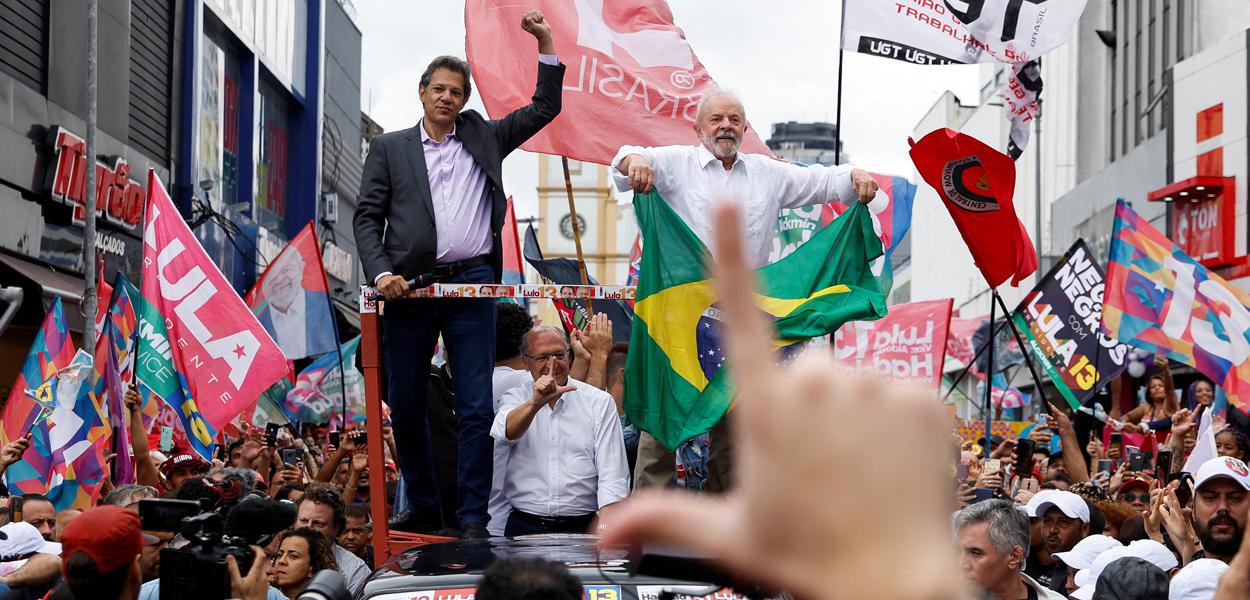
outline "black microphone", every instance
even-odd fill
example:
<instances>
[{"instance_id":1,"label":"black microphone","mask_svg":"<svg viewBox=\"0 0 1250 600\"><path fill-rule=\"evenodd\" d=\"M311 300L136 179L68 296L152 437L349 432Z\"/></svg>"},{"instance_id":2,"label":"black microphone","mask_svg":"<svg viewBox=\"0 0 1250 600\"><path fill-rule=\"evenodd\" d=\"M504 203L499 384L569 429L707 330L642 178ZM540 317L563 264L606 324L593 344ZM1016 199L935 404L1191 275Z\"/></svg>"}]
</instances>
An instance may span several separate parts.
<instances>
[{"instance_id":1,"label":"black microphone","mask_svg":"<svg viewBox=\"0 0 1250 600\"><path fill-rule=\"evenodd\" d=\"M296 507L291 503L249 497L236 505L229 511L226 521L225 532L229 535L254 540L273 535L293 525L296 519Z\"/></svg>"}]
</instances>

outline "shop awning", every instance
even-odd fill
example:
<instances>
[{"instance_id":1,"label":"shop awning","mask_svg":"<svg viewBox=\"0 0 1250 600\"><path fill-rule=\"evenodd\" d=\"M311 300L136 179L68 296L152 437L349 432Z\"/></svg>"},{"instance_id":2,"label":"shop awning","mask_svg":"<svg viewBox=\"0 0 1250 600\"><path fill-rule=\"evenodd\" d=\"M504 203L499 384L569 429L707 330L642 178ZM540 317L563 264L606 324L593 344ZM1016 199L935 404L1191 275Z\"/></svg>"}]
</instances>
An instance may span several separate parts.
<instances>
[{"instance_id":1,"label":"shop awning","mask_svg":"<svg viewBox=\"0 0 1250 600\"><path fill-rule=\"evenodd\" d=\"M73 331L83 331L83 321L79 307L82 301L85 285L80 276L64 273L30 260L7 254L0 254L0 285L15 285L24 288L26 299L18 312L17 321L29 324L41 322L52 299L59 296L64 304L63 308L68 326ZM34 299L43 299L35 303Z\"/></svg>"}]
</instances>

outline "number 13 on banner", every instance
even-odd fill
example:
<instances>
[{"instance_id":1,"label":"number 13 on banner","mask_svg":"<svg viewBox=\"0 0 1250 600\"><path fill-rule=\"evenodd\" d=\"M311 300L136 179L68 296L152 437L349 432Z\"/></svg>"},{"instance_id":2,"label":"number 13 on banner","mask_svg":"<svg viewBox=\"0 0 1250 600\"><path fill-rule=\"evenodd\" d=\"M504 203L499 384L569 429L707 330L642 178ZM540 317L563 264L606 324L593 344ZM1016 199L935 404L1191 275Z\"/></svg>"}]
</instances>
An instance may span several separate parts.
<instances>
[{"instance_id":1,"label":"number 13 on banner","mask_svg":"<svg viewBox=\"0 0 1250 600\"><path fill-rule=\"evenodd\" d=\"M621 590L620 586L585 586L585 600L621 600Z\"/></svg>"}]
</instances>

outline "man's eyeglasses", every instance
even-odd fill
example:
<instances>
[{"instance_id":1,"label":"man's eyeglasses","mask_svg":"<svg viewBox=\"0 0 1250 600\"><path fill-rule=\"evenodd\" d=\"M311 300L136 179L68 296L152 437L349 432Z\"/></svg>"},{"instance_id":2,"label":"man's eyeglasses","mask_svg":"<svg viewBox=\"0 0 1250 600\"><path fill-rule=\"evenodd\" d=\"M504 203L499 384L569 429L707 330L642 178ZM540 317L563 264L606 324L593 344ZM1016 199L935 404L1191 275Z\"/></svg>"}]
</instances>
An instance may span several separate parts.
<instances>
[{"instance_id":1,"label":"man's eyeglasses","mask_svg":"<svg viewBox=\"0 0 1250 600\"><path fill-rule=\"evenodd\" d=\"M568 351L561 351L563 352L552 353L540 356L536 356L525 354L526 357L540 364L544 364L550 360L554 360L562 363L568 360Z\"/></svg>"},{"instance_id":2,"label":"man's eyeglasses","mask_svg":"<svg viewBox=\"0 0 1250 600\"><path fill-rule=\"evenodd\" d=\"M1132 503L1139 500L1144 503L1149 503L1151 500L1149 492L1144 492L1139 494L1135 494L1131 492L1122 493L1121 496L1122 500L1127 503Z\"/></svg>"}]
</instances>

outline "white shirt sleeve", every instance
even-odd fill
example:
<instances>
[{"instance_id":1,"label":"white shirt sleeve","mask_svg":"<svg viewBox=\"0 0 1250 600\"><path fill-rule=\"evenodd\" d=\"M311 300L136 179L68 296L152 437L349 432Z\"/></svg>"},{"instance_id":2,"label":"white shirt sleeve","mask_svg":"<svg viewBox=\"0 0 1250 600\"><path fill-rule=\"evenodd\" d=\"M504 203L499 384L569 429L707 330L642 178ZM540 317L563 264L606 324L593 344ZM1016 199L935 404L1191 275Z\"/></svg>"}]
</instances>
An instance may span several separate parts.
<instances>
[{"instance_id":1,"label":"white shirt sleeve","mask_svg":"<svg viewBox=\"0 0 1250 600\"><path fill-rule=\"evenodd\" d=\"M624 499L629 494L630 476L620 420L615 408L615 404L609 397L607 402L602 402L602 407L595 429L595 458L598 471L597 500L599 509ZM595 389L598 394L605 393Z\"/></svg>"},{"instance_id":2,"label":"white shirt sleeve","mask_svg":"<svg viewBox=\"0 0 1250 600\"><path fill-rule=\"evenodd\" d=\"M814 165L807 167L776 161L769 161L772 185L783 209L791 209L814 204L825 204L839 201L850 204L858 201L854 193L851 176L854 165L842 165L832 166Z\"/></svg>"},{"instance_id":3,"label":"white shirt sleeve","mask_svg":"<svg viewBox=\"0 0 1250 600\"><path fill-rule=\"evenodd\" d=\"M519 437L515 440L509 440L506 433L507 419L512 410L528 401L526 393L528 386L522 385L513 388L506 392L500 401L500 405L490 431L490 435L497 441L505 445L515 445L521 438Z\"/></svg>"},{"instance_id":4,"label":"white shirt sleeve","mask_svg":"<svg viewBox=\"0 0 1250 600\"><path fill-rule=\"evenodd\" d=\"M655 169L656 167L653 153L651 148L646 147L625 145L621 147L610 163L610 172L612 179L618 191L623 192L630 191L628 176L620 173L618 169L619 165L626 157L636 154L641 155Z\"/></svg>"}]
</instances>

